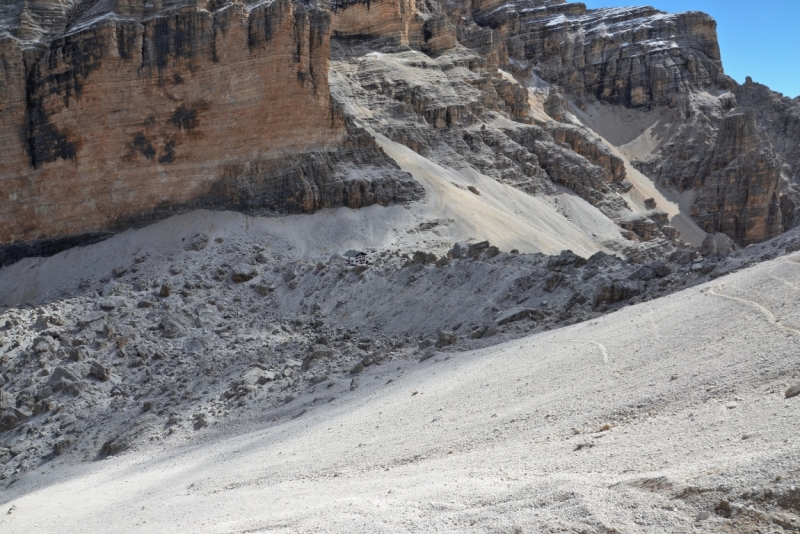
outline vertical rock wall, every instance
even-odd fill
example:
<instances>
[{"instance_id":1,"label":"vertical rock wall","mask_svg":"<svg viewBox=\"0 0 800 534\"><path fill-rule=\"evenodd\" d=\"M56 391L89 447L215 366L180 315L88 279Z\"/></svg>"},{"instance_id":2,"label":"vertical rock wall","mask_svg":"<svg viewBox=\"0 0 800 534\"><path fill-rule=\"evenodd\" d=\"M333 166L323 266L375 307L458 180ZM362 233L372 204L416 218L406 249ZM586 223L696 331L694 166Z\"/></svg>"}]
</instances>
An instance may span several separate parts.
<instances>
[{"instance_id":1,"label":"vertical rock wall","mask_svg":"<svg viewBox=\"0 0 800 534\"><path fill-rule=\"evenodd\" d=\"M2 158L0 162L2 186L14 200L0 205L0 241L5 244L107 228L140 212L182 204L208 193L230 163L338 146L345 136L342 119L330 106L327 76L329 53L329 13L295 6L289 0L278 0L249 9L241 4L230 4L213 13L205 10L185 9L143 20L107 19L55 40L25 73L19 45L9 38L0 46L3 62Z\"/></svg>"}]
</instances>

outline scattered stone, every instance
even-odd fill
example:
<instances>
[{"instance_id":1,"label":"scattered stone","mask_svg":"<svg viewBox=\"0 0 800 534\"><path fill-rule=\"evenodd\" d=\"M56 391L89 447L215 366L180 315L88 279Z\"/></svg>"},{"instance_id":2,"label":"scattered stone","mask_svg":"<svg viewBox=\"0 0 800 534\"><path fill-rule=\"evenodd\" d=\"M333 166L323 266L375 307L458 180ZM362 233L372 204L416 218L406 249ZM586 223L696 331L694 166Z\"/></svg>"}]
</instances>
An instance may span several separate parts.
<instances>
[{"instance_id":1,"label":"scattered stone","mask_svg":"<svg viewBox=\"0 0 800 534\"><path fill-rule=\"evenodd\" d=\"M719 232L706 235L700 247L700 253L704 256L720 256L725 257L730 255L736 248L735 244L729 237L722 233Z\"/></svg>"},{"instance_id":2,"label":"scattered stone","mask_svg":"<svg viewBox=\"0 0 800 534\"><path fill-rule=\"evenodd\" d=\"M558 286L564 277L561 273L551 272L545 276L545 290L549 292L553 292Z\"/></svg>"},{"instance_id":3,"label":"scattered stone","mask_svg":"<svg viewBox=\"0 0 800 534\"><path fill-rule=\"evenodd\" d=\"M88 374L102 381L107 381L110 379L111 373L110 369L106 366L95 360L90 363L89 373Z\"/></svg>"},{"instance_id":4,"label":"scattered stone","mask_svg":"<svg viewBox=\"0 0 800 534\"><path fill-rule=\"evenodd\" d=\"M796 384L788 388L785 393L785 397L786 399L794 397L800 395L800 384Z\"/></svg>"},{"instance_id":5,"label":"scattered stone","mask_svg":"<svg viewBox=\"0 0 800 534\"><path fill-rule=\"evenodd\" d=\"M62 438L55 443L53 447L53 455L58 456L64 453L68 449L72 442L69 438Z\"/></svg>"},{"instance_id":6,"label":"scattered stone","mask_svg":"<svg viewBox=\"0 0 800 534\"><path fill-rule=\"evenodd\" d=\"M608 303L610 304L622 301L641 294L644 292L644 285L641 281L635 280L613 280L605 279L595 286L592 301L592 308L597 309L601 304Z\"/></svg>"},{"instance_id":7,"label":"scattered stone","mask_svg":"<svg viewBox=\"0 0 800 534\"><path fill-rule=\"evenodd\" d=\"M716 514L722 517L726 518L730 518L733 514L733 510L729 502L725 500L720 500L715 506L715 510Z\"/></svg>"},{"instance_id":8,"label":"scattered stone","mask_svg":"<svg viewBox=\"0 0 800 534\"><path fill-rule=\"evenodd\" d=\"M52 386L57 383L63 380L70 382L76 382L80 380L77 376L68 369L62 366L57 366L53 371L50 376L48 383ZM58 391L54 386L53 388L54 391Z\"/></svg>"},{"instance_id":9,"label":"scattered stone","mask_svg":"<svg viewBox=\"0 0 800 534\"><path fill-rule=\"evenodd\" d=\"M291 268L287 268L283 274L283 278L284 282L289 283L295 279L297 275L296 271L295 270Z\"/></svg>"},{"instance_id":10,"label":"scattered stone","mask_svg":"<svg viewBox=\"0 0 800 534\"><path fill-rule=\"evenodd\" d=\"M104 458L110 456L115 456L131 448L132 442L130 436L121 435L106 441L102 446L99 452L99 457Z\"/></svg>"},{"instance_id":11,"label":"scattered stone","mask_svg":"<svg viewBox=\"0 0 800 534\"><path fill-rule=\"evenodd\" d=\"M673 272L672 268L668 265L662 260L657 260L647 265L652 269L657 277L662 278L667 276Z\"/></svg>"},{"instance_id":12,"label":"scattered stone","mask_svg":"<svg viewBox=\"0 0 800 534\"><path fill-rule=\"evenodd\" d=\"M497 256L501 253L500 252L499 248L493 245L491 245L486 251L483 256L483 258L488 260Z\"/></svg>"},{"instance_id":13,"label":"scattered stone","mask_svg":"<svg viewBox=\"0 0 800 534\"><path fill-rule=\"evenodd\" d=\"M207 245L209 241L209 237L204 233L198 233L190 239L190 241L184 246L185 250L190 251L200 251L204 249ZM218 243L222 242L222 238L217 238Z\"/></svg>"},{"instance_id":14,"label":"scattered stone","mask_svg":"<svg viewBox=\"0 0 800 534\"><path fill-rule=\"evenodd\" d=\"M499 326L501 326L513 322L528 318L534 318L540 320L544 318L544 313L540 310L524 308L513 308L500 314L495 322ZM485 334L480 337L485 337Z\"/></svg>"},{"instance_id":15,"label":"scattered stone","mask_svg":"<svg viewBox=\"0 0 800 534\"><path fill-rule=\"evenodd\" d=\"M188 330L188 322L182 317L176 314L166 314L162 319L159 325L159 328L162 332L162 337L169 339L174 339L187 336Z\"/></svg>"},{"instance_id":16,"label":"scattered stone","mask_svg":"<svg viewBox=\"0 0 800 534\"><path fill-rule=\"evenodd\" d=\"M677 263L681 265L687 265L693 262L696 256L696 254L694 250L683 248L679 248L673 252L668 259L672 262Z\"/></svg>"},{"instance_id":17,"label":"scattered stone","mask_svg":"<svg viewBox=\"0 0 800 534\"><path fill-rule=\"evenodd\" d=\"M416 265L435 264L438 260L435 254L429 252L427 253L423 251L416 251L409 262L409 265Z\"/></svg>"},{"instance_id":18,"label":"scattered stone","mask_svg":"<svg viewBox=\"0 0 800 534\"><path fill-rule=\"evenodd\" d=\"M107 311L111 311L117 308L117 304L115 301L111 300L103 300L105 301L101 301L99 305L102 310Z\"/></svg>"},{"instance_id":19,"label":"scattered stone","mask_svg":"<svg viewBox=\"0 0 800 534\"><path fill-rule=\"evenodd\" d=\"M359 383L359 379L356 377L352 379L351 380L349 387L349 390L352 391L356 389L358 387Z\"/></svg>"},{"instance_id":20,"label":"scattered stone","mask_svg":"<svg viewBox=\"0 0 800 534\"><path fill-rule=\"evenodd\" d=\"M437 340L436 347L441 348L456 343L457 339L457 335L452 332L445 331L439 330Z\"/></svg>"},{"instance_id":21,"label":"scattered stone","mask_svg":"<svg viewBox=\"0 0 800 534\"><path fill-rule=\"evenodd\" d=\"M233 268L232 273L232 281L237 284L249 281L256 277L258 274L258 270L254 266L245 264L238 264Z\"/></svg>"},{"instance_id":22,"label":"scattered stone","mask_svg":"<svg viewBox=\"0 0 800 534\"><path fill-rule=\"evenodd\" d=\"M196 414L193 418L193 430L199 430L207 426L208 424L205 414Z\"/></svg>"},{"instance_id":23,"label":"scattered stone","mask_svg":"<svg viewBox=\"0 0 800 534\"><path fill-rule=\"evenodd\" d=\"M570 250L564 250L557 256L550 256L548 259L548 268L552 270L569 266L579 267L586 264L587 260Z\"/></svg>"},{"instance_id":24,"label":"scattered stone","mask_svg":"<svg viewBox=\"0 0 800 534\"><path fill-rule=\"evenodd\" d=\"M456 243L450 251L449 251L447 256L452 259L462 259L466 257L468 249L466 244L462 243Z\"/></svg>"},{"instance_id":25,"label":"scattered stone","mask_svg":"<svg viewBox=\"0 0 800 534\"><path fill-rule=\"evenodd\" d=\"M703 512L698 513L694 521L699 522L707 520L710 516L710 513L705 511L701 511Z\"/></svg>"},{"instance_id":26,"label":"scattered stone","mask_svg":"<svg viewBox=\"0 0 800 534\"><path fill-rule=\"evenodd\" d=\"M169 285L165 284L163 284L160 290L159 295L161 298L165 298L169 297L171 293L171 289Z\"/></svg>"},{"instance_id":27,"label":"scattered stone","mask_svg":"<svg viewBox=\"0 0 800 534\"><path fill-rule=\"evenodd\" d=\"M302 367L302 362L294 359L288 358L286 358L284 362L284 363L286 367L298 369Z\"/></svg>"},{"instance_id":28,"label":"scattered stone","mask_svg":"<svg viewBox=\"0 0 800 534\"><path fill-rule=\"evenodd\" d=\"M467 186L467 189L471 192L476 195L481 195L480 191L476 188L475 187L470 185L471 186Z\"/></svg>"},{"instance_id":29,"label":"scattered stone","mask_svg":"<svg viewBox=\"0 0 800 534\"><path fill-rule=\"evenodd\" d=\"M470 333L469 336L472 339L480 339L493 336L497 334L497 327L493 324L489 324L475 327Z\"/></svg>"},{"instance_id":30,"label":"scattered stone","mask_svg":"<svg viewBox=\"0 0 800 534\"><path fill-rule=\"evenodd\" d=\"M258 368L254 368L245 373L242 380L245 384L254 385L263 385L269 382L274 381L276 377L276 372L268 371Z\"/></svg>"},{"instance_id":31,"label":"scattered stone","mask_svg":"<svg viewBox=\"0 0 800 534\"><path fill-rule=\"evenodd\" d=\"M276 289L276 286L272 284L269 284L262 282L258 283L254 283L250 286L259 294L263 296L267 296Z\"/></svg>"},{"instance_id":32,"label":"scattered stone","mask_svg":"<svg viewBox=\"0 0 800 534\"><path fill-rule=\"evenodd\" d=\"M108 316L102 312L95 312L81 318L77 320L77 326L81 329L85 328L94 323L104 319Z\"/></svg>"},{"instance_id":33,"label":"scattered stone","mask_svg":"<svg viewBox=\"0 0 800 534\"><path fill-rule=\"evenodd\" d=\"M419 362L423 362L431 358L437 354L435 351L431 350L426 350L420 357Z\"/></svg>"},{"instance_id":34,"label":"scattered stone","mask_svg":"<svg viewBox=\"0 0 800 534\"><path fill-rule=\"evenodd\" d=\"M487 241L477 243L468 245L466 255L469 258L476 259L489 249L489 247L492 245Z\"/></svg>"},{"instance_id":35,"label":"scattered stone","mask_svg":"<svg viewBox=\"0 0 800 534\"><path fill-rule=\"evenodd\" d=\"M42 354L49 351L52 345L53 339L48 337L39 337L34 340L33 345L33 349L35 354Z\"/></svg>"},{"instance_id":36,"label":"scattered stone","mask_svg":"<svg viewBox=\"0 0 800 534\"><path fill-rule=\"evenodd\" d=\"M324 382L328 379L328 375L315 375L317 376L313 376L309 379L309 383L312 385L316 385Z\"/></svg>"},{"instance_id":37,"label":"scattered stone","mask_svg":"<svg viewBox=\"0 0 800 534\"><path fill-rule=\"evenodd\" d=\"M793 531L800 531L800 517L790 512L774 512L770 514L770 519L784 530Z\"/></svg>"}]
</instances>

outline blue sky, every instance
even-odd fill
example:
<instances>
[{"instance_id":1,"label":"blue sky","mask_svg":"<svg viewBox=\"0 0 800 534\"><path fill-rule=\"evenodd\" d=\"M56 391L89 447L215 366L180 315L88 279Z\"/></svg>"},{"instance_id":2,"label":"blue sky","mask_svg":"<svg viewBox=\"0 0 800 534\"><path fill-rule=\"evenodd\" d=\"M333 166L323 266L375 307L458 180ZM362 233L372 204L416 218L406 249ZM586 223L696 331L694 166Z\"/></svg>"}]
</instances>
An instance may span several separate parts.
<instances>
[{"instance_id":1,"label":"blue sky","mask_svg":"<svg viewBox=\"0 0 800 534\"><path fill-rule=\"evenodd\" d=\"M742 84L747 76L791 98L800 95L800 0L600 0L579 0L590 8L641 5L649 5L668 12L679 12L692 10L706 12L716 19L723 64L726 73Z\"/></svg>"}]
</instances>

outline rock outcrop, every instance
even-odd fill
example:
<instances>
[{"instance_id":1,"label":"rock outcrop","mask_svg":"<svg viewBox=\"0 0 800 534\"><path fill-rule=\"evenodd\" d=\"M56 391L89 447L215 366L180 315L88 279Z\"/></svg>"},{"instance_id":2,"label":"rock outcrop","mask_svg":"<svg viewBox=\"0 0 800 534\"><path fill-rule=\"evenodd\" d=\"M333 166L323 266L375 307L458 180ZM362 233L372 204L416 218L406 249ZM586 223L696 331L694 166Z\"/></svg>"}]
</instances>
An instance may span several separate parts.
<instances>
[{"instance_id":1,"label":"rock outcrop","mask_svg":"<svg viewBox=\"0 0 800 534\"><path fill-rule=\"evenodd\" d=\"M722 232L745 245L771 238L797 223L796 207L800 199L800 154L798 150L800 105L750 81L741 86L724 74L716 34L716 22L698 11L671 15L651 8L622 8L587 10L583 4L555 0L536 2L523 8L515 3L485 2L474 4L472 14L477 24L490 27L501 34L513 71L554 84L543 108L555 121L566 122L570 104L581 108L592 102L650 110L673 109L673 132L661 141L657 151L634 162L637 168L660 183L692 196L691 216L707 232ZM553 137L563 143L565 131L560 129ZM567 141L575 151L585 155L574 142Z\"/></svg>"},{"instance_id":2,"label":"rock outcrop","mask_svg":"<svg viewBox=\"0 0 800 534\"><path fill-rule=\"evenodd\" d=\"M54 251L180 211L200 207L244 210L251 213L295 213L342 205L356 207L420 199L424 190L391 162L369 137L376 131L451 169L469 167L530 194L550 194L565 185L618 222L630 219L624 162L599 138L576 121L571 111L595 104L625 106L651 113L669 107L678 122L654 152L634 161L635 166L667 187L692 192L692 215L706 231L724 232L742 244L772 237L795 223L799 195L798 104L751 82L741 87L723 73L714 20L701 13L667 14L649 7L588 10L584 4L555 0L453 2L389 0L235 2L228 0L99 3L86 0L14 0L0 9L0 178L8 199L0 208L0 241L5 260Z\"/></svg>"},{"instance_id":3,"label":"rock outcrop","mask_svg":"<svg viewBox=\"0 0 800 534\"><path fill-rule=\"evenodd\" d=\"M328 87L330 11L281 0L249 6L226 2L158 9L144 2L119 3L110 8L79 2L61 18L73 20L65 32L48 43L23 40L29 34L19 28L1 40L3 109L0 113L0 175L9 200L0 209L0 245L123 229L135 222L198 206L248 209L258 197L258 211L310 211L332 205L356 206L421 198L421 187L380 153L374 142L347 126L339 110L331 104ZM344 160L355 161L355 168L341 169Z\"/></svg>"},{"instance_id":4,"label":"rock outcrop","mask_svg":"<svg viewBox=\"0 0 800 534\"><path fill-rule=\"evenodd\" d=\"M736 108L710 122L708 115L699 111L701 118L688 121L674 141L665 145L657 158L650 162L636 164L642 171L663 183L680 191L692 190L697 192L691 216L708 232L721 232L742 243L754 243L778 235L783 229L783 220L779 191L781 162L768 140L759 133L754 113L750 110Z\"/></svg>"},{"instance_id":5,"label":"rock outcrop","mask_svg":"<svg viewBox=\"0 0 800 534\"><path fill-rule=\"evenodd\" d=\"M588 10L582 3L567 3L563 1L535 1L532 6L500 2L480 2L473 11L476 22L498 30L505 39L509 56L518 61L529 61L540 78L563 87L567 93L579 97L591 96L608 103L637 106L667 105L678 95L694 90L730 89L734 85L723 73L716 33L716 23L710 16L697 12L668 14L649 7Z\"/></svg>"}]
</instances>

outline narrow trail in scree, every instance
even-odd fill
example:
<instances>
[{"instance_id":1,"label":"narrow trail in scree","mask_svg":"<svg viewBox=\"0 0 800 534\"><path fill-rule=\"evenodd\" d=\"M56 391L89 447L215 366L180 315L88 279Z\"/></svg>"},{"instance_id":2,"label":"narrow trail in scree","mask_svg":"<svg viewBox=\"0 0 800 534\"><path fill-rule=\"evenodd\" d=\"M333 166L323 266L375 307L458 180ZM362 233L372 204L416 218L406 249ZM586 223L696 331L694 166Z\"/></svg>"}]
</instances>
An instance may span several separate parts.
<instances>
[{"instance_id":1,"label":"narrow trail in scree","mask_svg":"<svg viewBox=\"0 0 800 534\"><path fill-rule=\"evenodd\" d=\"M656 339L660 341L661 337L659 333L657 325L654 319L654 309L652 308L651 307L649 315L649 319L653 329Z\"/></svg>"},{"instance_id":2,"label":"narrow trail in scree","mask_svg":"<svg viewBox=\"0 0 800 534\"><path fill-rule=\"evenodd\" d=\"M797 286L797 285L790 282L771 273L767 273L767 275L771 278L784 284L796 290L800 290L800 286Z\"/></svg>"},{"instance_id":3,"label":"narrow trail in scree","mask_svg":"<svg viewBox=\"0 0 800 534\"><path fill-rule=\"evenodd\" d=\"M782 329L796 334L800 334L800 329L798 329L785 325L777 319L775 315L769 310L758 302L717 292L717 290L722 291L724 287L724 283L716 288L709 288L708 293L714 296L725 298L747 304L755 307L764 314L770 323L772 323Z\"/></svg>"},{"instance_id":4,"label":"narrow trail in scree","mask_svg":"<svg viewBox=\"0 0 800 534\"><path fill-rule=\"evenodd\" d=\"M568 341L557 341L538 339L536 343L545 344L551 344L563 346L582 345L582 346L589 345L596 345L600 350L603 357L603 363L607 365L610 363L610 360L608 352L604 344L598 341L582 339L575 339ZM520 350L525 349L527 345L522 345L515 347L515 350Z\"/></svg>"},{"instance_id":5,"label":"narrow trail in scree","mask_svg":"<svg viewBox=\"0 0 800 534\"><path fill-rule=\"evenodd\" d=\"M608 353L605 347L602 343L595 341L590 342L592 343L599 347L602 352L603 358L604 363L607 364L609 363L609 358Z\"/></svg>"}]
</instances>

